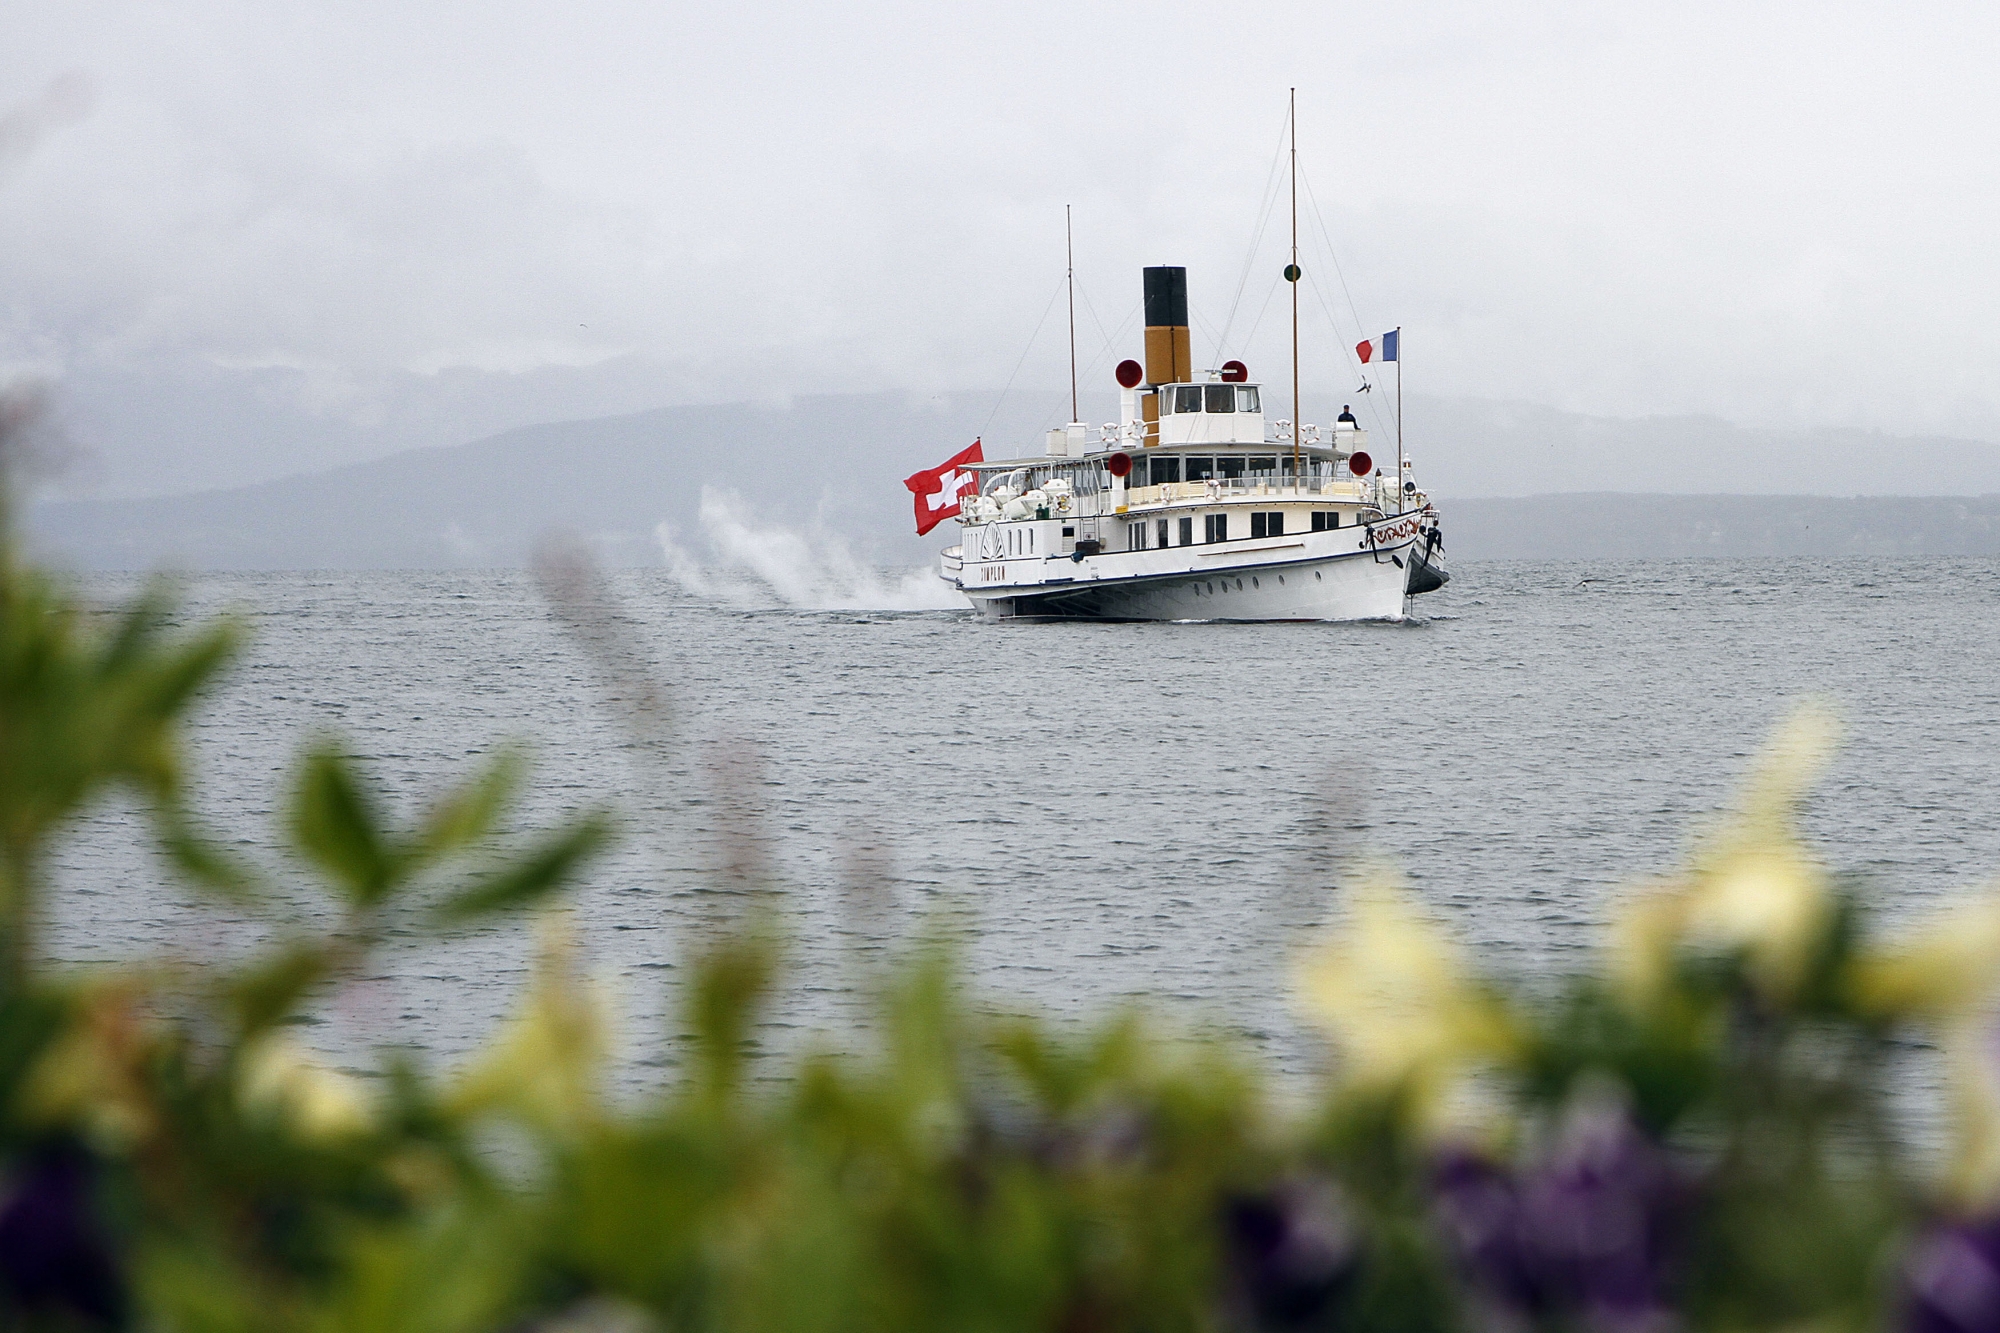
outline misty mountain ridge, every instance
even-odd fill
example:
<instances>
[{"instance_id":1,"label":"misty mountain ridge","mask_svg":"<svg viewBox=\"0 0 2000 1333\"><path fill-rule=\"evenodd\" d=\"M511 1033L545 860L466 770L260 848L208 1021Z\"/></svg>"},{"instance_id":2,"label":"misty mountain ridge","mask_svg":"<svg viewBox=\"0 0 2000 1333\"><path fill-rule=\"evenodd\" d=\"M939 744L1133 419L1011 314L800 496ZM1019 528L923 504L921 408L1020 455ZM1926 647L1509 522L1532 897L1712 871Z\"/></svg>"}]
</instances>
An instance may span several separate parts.
<instances>
[{"instance_id":1,"label":"misty mountain ridge","mask_svg":"<svg viewBox=\"0 0 2000 1333\"><path fill-rule=\"evenodd\" d=\"M954 394L915 404L903 394L802 397L790 403L674 407L511 429L470 443L425 448L240 487L144 498L52 500L31 507L29 531L55 557L85 568L421 568L520 565L549 530L577 533L613 564L656 564L706 545L742 548L741 534L719 541L717 523L749 521L794 534L836 558L888 565L928 564L945 540L914 538L904 475L936 463L983 433L991 459L1020 453L1068 408L1025 393L996 409L993 394ZM1462 558L1582 552L1577 523L1535 538L1546 502L1507 506L1508 499L1592 492L1589 513L1622 515L1594 537L1605 554L1764 554L1778 533L1796 554L1986 551L1988 501L1904 505L1893 527L1878 526L1884 507L1807 503L1812 497L2000 495L2000 445L1935 437L1898 439L1853 429L1805 433L1739 427L1711 418L1596 419L1531 404L1410 396L1407 428L1417 476L1440 502L1453 555ZM1394 439L1376 420L1370 447L1379 459L1394 458ZM1340 402L1308 398L1306 419L1331 420ZM1721 492L1770 498L1745 506L1708 498Z\"/></svg>"}]
</instances>

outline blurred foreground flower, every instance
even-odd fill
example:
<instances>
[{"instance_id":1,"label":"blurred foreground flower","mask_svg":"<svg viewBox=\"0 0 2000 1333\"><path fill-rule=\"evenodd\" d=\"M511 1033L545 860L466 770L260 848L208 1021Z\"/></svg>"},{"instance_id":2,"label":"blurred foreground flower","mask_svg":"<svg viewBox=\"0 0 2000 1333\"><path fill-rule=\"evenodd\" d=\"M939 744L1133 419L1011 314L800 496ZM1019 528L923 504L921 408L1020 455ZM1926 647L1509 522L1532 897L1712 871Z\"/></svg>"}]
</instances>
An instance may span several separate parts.
<instances>
[{"instance_id":1,"label":"blurred foreground flower","mask_svg":"<svg viewBox=\"0 0 2000 1333\"><path fill-rule=\"evenodd\" d=\"M1988 1216L1980 1220L1938 1227L1920 1240L1903 1268L1902 1322L1905 1333L2000 1333L2000 1216Z\"/></svg>"},{"instance_id":2,"label":"blurred foreground flower","mask_svg":"<svg viewBox=\"0 0 2000 1333\"><path fill-rule=\"evenodd\" d=\"M1307 955L1300 986L1308 1013L1328 1035L1340 1055L1343 1078L1371 1092L1424 1094L1429 1107L1469 1068L1508 1055L1516 1044L1509 1020L1497 998L1475 980L1473 971L1437 928L1416 913L1386 875L1379 872L1358 892L1348 926L1331 944Z\"/></svg>"},{"instance_id":3,"label":"blurred foreground flower","mask_svg":"<svg viewBox=\"0 0 2000 1333\"><path fill-rule=\"evenodd\" d=\"M1831 755L1839 730L1831 712L1820 705L1808 705L1795 711L1757 758L1731 817L1699 843L1687 869L1626 909L1614 926L1611 948L1611 973L1628 997L1642 1007L1654 1002L1685 959L1740 957L1752 981L1769 999L1788 999L1798 992L1831 924L1834 905L1825 873L1799 841L1794 824L1795 809Z\"/></svg>"},{"instance_id":4,"label":"blurred foreground flower","mask_svg":"<svg viewBox=\"0 0 2000 1333\"><path fill-rule=\"evenodd\" d=\"M577 973L577 949L573 929L564 918L552 917L545 924L534 979L520 1012L508 1022L482 1059L462 1077L448 1100L455 1113L474 1116L491 1112L511 1115L536 1128L560 1136L570 1136L597 1120L600 1110L599 1074L608 1050L609 1021L604 1001Z\"/></svg>"},{"instance_id":5,"label":"blurred foreground flower","mask_svg":"<svg viewBox=\"0 0 2000 1333\"><path fill-rule=\"evenodd\" d=\"M288 1036L268 1034L257 1039L242 1053L239 1071L239 1094L244 1110L251 1115L280 1118L308 1140L325 1141L365 1134L376 1121L369 1090L358 1080L322 1066Z\"/></svg>"},{"instance_id":6,"label":"blurred foreground flower","mask_svg":"<svg viewBox=\"0 0 2000 1333\"><path fill-rule=\"evenodd\" d=\"M28 1156L0 1186L0 1326L66 1328L122 1325L126 1298L123 1283L109 1239L94 1210L95 1169L91 1157L75 1144L57 1141Z\"/></svg>"},{"instance_id":7,"label":"blurred foreground flower","mask_svg":"<svg viewBox=\"0 0 2000 1333\"><path fill-rule=\"evenodd\" d=\"M1263 1194L1236 1198L1226 1207L1225 1235L1237 1300L1259 1327L1294 1328L1320 1324L1340 1292L1354 1280L1360 1255L1360 1237L1346 1205L1333 1182L1318 1178L1286 1182Z\"/></svg>"},{"instance_id":8,"label":"blurred foreground flower","mask_svg":"<svg viewBox=\"0 0 2000 1333\"><path fill-rule=\"evenodd\" d=\"M1550 1149L1516 1173L1463 1154L1447 1160L1436 1176L1438 1214L1477 1294L1501 1314L1537 1325L1634 1333L1671 1326L1677 1251L1692 1192L1663 1149L1640 1130L1621 1105L1608 1098L1587 1097L1568 1113Z\"/></svg>"}]
</instances>

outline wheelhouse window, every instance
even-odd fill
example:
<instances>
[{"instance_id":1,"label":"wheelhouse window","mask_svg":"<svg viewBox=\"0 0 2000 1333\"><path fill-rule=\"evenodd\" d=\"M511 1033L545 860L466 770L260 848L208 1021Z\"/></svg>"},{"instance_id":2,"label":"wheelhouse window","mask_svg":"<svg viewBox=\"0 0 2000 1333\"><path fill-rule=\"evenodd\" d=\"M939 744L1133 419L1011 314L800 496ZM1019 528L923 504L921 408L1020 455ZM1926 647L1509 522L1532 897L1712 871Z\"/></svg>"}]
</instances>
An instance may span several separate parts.
<instances>
[{"instance_id":1,"label":"wheelhouse window","mask_svg":"<svg viewBox=\"0 0 2000 1333\"><path fill-rule=\"evenodd\" d=\"M1261 411L1259 387L1246 385L1235 386L1236 408L1237 412L1253 413Z\"/></svg>"},{"instance_id":2,"label":"wheelhouse window","mask_svg":"<svg viewBox=\"0 0 2000 1333\"><path fill-rule=\"evenodd\" d=\"M1191 482L1208 480L1216 475L1214 467L1215 461L1212 457L1198 456L1189 456L1185 458L1186 480Z\"/></svg>"},{"instance_id":3,"label":"wheelhouse window","mask_svg":"<svg viewBox=\"0 0 2000 1333\"><path fill-rule=\"evenodd\" d=\"M1205 408L1208 413L1231 413L1235 411L1235 386L1224 384L1201 386L1205 396Z\"/></svg>"},{"instance_id":4,"label":"wheelhouse window","mask_svg":"<svg viewBox=\"0 0 2000 1333\"><path fill-rule=\"evenodd\" d=\"M1175 411L1181 413L1198 413L1202 410L1203 386L1193 385L1176 386L1175 393Z\"/></svg>"}]
</instances>

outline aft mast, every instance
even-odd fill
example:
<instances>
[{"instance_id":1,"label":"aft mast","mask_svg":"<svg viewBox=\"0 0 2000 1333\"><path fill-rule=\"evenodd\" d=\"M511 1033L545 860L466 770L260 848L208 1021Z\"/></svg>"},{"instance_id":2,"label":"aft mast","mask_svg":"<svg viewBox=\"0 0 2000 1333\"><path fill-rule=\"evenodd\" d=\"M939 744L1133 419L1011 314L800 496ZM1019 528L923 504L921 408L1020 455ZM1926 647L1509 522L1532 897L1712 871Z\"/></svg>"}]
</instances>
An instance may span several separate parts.
<instances>
[{"instance_id":1,"label":"aft mast","mask_svg":"<svg viewBox=\"0 0 2000 1333\"><path fill-rule=\"evenodd\" d=\"M1302 488L1300 439L1301 431L1299 337L1299 300L1298 283L1303 271L1298 266L1297 214L1296 91L1295 87L1290 90L1288 106L1288 125L1290 140L1290 197L1291 231L1290 261L1284 275L1291 287L1292 318L1291 323L1293 408L1291 429L1294 448L1293 485Z\"/></svg>"},{"instance_id":2,"label":"aft mast","mask_svg":"<svg viewBox=\"0 0 2000 1333\"><path fill-rule=\"evenodd\" d=\"M1080 421L1078 402L1074 300L1073 232L1071 222L1071 205L1065 204L1066 253L1068 297L1070 373L1072 392L1072 424Z\"/></svg>"}]
</instances>

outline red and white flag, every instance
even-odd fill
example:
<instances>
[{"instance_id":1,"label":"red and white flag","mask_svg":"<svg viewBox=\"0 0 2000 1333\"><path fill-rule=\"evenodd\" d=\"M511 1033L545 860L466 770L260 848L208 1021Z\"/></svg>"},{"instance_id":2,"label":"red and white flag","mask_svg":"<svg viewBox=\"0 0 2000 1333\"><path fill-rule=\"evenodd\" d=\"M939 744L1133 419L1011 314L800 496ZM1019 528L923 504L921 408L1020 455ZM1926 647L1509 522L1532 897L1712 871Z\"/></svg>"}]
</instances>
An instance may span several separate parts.
<instances>
[{"instance_id":1,"label":"red and white flag","mask_svg":"<svg viewBox=\"0 0 2000 1333\"><path fill-rule=\"evenodd\" d=\"M971 446L936 468L917 472L906 479L905 484L913 494L917 536L925 535L941 521L959 515L961 498L977 493L978 477L965 465L983 462L982 443L977 439Z\"/></svg>"}]
</instances>

